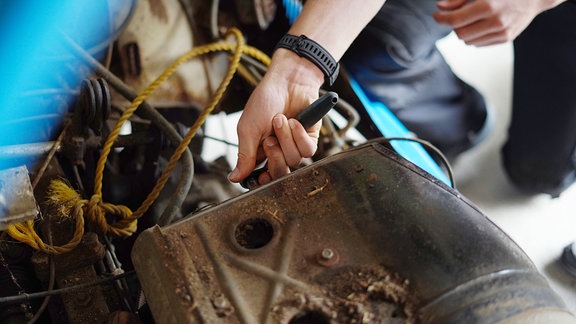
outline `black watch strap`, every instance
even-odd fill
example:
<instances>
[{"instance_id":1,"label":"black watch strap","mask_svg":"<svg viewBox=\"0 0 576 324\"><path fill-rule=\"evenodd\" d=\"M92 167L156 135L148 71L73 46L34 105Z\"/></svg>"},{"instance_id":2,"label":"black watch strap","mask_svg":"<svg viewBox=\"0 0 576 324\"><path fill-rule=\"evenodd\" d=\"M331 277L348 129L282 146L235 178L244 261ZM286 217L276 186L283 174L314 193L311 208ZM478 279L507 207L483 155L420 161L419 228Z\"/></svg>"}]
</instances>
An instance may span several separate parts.
<instances>
[{"instance_id":1,"label":"black watch strap","mask_svg":"<svg viewBox=\"0 0 576 324\"><path fill-rule=\"evenodd\" d=\"M339 73L339 64L322 46L304 35L297 36L286 34L281 38L276 47L277 48L286 48L307 59L317 66L325 75L325 81L330 86L333 84Z\"/></svg>"}]
</instances>

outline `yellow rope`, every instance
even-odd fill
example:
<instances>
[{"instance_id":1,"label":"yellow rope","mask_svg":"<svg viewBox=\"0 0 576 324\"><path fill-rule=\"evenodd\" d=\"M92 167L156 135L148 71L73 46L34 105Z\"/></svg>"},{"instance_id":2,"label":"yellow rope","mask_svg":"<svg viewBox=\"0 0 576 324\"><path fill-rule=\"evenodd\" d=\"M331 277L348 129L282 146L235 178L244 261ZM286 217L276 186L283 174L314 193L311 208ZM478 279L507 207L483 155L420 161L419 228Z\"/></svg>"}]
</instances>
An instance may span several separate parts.
<instances>
[{"instance_id":1,"label":"yellow rope","mask_svg":"<svg viewBox=\"0 0 576 324\"><path fill-rule=\"evenodd\" d=\"M48 203L52 206L57 208L61 216L66 216L76 212L80 216L76 217L75 232L72 239L67 243L61 246L52 246L44 243L34 230L34 223L32 220L8 226L6 232L12 237L17 240L27 244L33 248L48 253L55 254L59 254L67 252L71 250L79 244L84 234L84 226L83 207L86 201L80 199L79 195L74 190L67 190L69 187L61 181L51 183L49 187L48 193L51 198Z\"/></svg>"},{"instance_id":2,"label":"yellow rope","mask_svg":"<svg viewBox=\"0 0 576 324\"><path fill-rule=\"evenodd\" d=\"M167 182L171 172L191 141L206 119L220 101L229 84L239 67L241 55L246 54L258 60L266 65L270 65L270 57L253 47L245 45L244 39L240 31L232 27L229 31L236 39L236 43L220 42L199 46L178 58L153 82L133 100L131 104L122 114L104 144L96 167L94 193L90 199L81 199L78 193L62 181L58 180L53 181L49 188L50 205L58 209L62 216L74 218L76 222L76 228L73 238L67 243L61 246L52 246L44 243L35 231L33 221L10 225L5 231L13 238L29 245L35 249L54 254L65 253L75 248L81 240L84 233L84 220L85 214L91 223L97 225L99 230L103 233L110 233L120 236L129 236L135 232L137 227L137 221L149 208L157 198ZM128 120L142 103L160 84L168 79L176 70L179 65L197 56L216 51L232 51L231 63L227 72L208 105L203 111L174 152L156 184L143 203L134 213L126 206L102 202L102 183L105 164L114 142L118 137L123 124ZM106 220L106 215L116 216L117 220L111 224Z\"/></svg>"}]
</instances>

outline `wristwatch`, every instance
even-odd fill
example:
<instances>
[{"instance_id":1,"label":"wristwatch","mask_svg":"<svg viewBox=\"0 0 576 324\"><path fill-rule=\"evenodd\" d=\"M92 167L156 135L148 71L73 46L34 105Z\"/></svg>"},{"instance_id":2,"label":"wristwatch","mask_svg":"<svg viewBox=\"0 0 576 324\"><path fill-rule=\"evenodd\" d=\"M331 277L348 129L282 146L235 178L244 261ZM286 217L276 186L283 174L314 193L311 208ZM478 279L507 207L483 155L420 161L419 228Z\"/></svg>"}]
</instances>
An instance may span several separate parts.
<instances>
[{"instance_id":1,"label":"wristwatch","mask_svg":"<svg viewBox=\"0 0 576 324\"><path fill-rule=\"evenodd\" d=\"M277 48L284 48L292 51L302 57L306 58L318 67L323 73L325 77L325 81L330 86L333 84L339 73L339 63L334 59L330 53L319 44L304 35L297 36L286 34L281 38L276 47Z\"/></svg>"}]
</instances>

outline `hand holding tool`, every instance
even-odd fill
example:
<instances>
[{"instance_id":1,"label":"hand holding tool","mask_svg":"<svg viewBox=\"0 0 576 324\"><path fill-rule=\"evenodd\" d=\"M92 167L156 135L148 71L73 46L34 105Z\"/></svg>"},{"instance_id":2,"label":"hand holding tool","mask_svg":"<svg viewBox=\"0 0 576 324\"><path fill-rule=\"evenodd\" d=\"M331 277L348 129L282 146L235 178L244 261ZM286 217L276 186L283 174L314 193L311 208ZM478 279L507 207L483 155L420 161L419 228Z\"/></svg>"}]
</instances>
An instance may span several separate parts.
<instances>
[{"instance_id":1,"label":"hand holding tool","mask_svg":"<svg viewBox=\"0 0 576 324\"><path fill-rule=\"evenodd\" d=\"M297 115L296 119L300 122L306 130L315 124L334 107L338 100L338 94L334 92L327 92ZM261 168L254 170L250 175L240 182L241 186L247 189L252 189L258 186L258 178L260 174L267 171L267 164Z\"/></svg>"}]
</instances>

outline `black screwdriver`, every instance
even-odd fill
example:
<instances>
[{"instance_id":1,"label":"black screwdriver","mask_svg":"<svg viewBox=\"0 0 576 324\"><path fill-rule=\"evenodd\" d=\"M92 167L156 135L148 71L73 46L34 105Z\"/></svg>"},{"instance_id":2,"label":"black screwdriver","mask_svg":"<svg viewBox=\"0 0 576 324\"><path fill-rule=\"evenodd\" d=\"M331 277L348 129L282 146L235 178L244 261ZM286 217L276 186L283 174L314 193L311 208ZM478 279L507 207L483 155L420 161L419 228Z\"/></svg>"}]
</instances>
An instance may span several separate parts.
<instances>
[{"instance_id":1,"label":"black screwdriver","mask_svg":"<svg viewBox=\"0 0 576 324\"><path fill-rule=\"evenodd\" d=\"M335 106L338 100L338 94L334 92L327 92L297 115L296 119L300 122L306 130L315 124ZM247 189L252 189L258 186L258 179L259 175L267 170L266 164L264 167L254 170L250 175L240 182L241 186Z\"/></svg>"}]
</instances>

